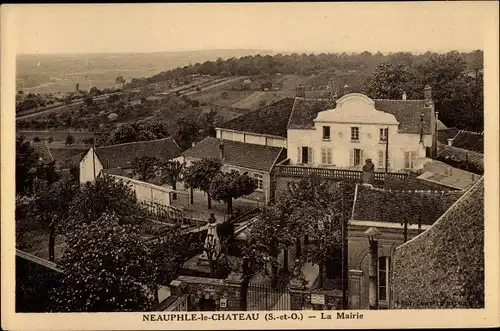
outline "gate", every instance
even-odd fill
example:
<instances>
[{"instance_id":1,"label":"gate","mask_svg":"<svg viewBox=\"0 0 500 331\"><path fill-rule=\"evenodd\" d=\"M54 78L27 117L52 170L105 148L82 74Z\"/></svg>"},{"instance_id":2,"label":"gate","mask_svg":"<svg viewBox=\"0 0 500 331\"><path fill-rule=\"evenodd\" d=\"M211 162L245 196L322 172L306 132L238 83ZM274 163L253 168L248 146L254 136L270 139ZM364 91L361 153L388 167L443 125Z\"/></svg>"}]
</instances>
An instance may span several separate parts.
<instances>
[{"instance_id":1,"label":"gate","mask_svg":"<svg viewBox=\"0 0 500 331\"><path fill-rule=\"evenodd\" d=\"M290 310L290 296L287 286L283 285L273 289L270 284L255 283L248 285L246 297L246 307L248 311L257 310L263 310L267 311L274 310Z\"/></svg>"}]
</instances>

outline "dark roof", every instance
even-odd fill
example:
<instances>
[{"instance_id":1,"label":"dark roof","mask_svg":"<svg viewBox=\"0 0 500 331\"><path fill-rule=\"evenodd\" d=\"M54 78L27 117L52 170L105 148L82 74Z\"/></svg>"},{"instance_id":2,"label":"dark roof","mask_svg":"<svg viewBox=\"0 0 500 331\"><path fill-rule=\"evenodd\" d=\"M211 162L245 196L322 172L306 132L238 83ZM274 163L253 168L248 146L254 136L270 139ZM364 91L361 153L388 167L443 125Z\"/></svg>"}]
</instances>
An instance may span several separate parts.
<instances>
[{"instance_id":1,"label":"dark roof","mask_svg":"<svg viewBox=\"0 0 500 331\"><path fill-rule=\"evenodd\" d=\"M452 139L455 138L459 131L457 128L448 128L450 129L438 130L437 135L438 142L444 144L448 144L448 139Z\"/></svg>"},{"instance_id":2,"label":"dark roof","mask_svg":"<svg viewBox=\"0 0 500 331\"><path fill-rule=\"evenodd\" d=\"M284 156L285 149L284 148L245 143L220 139L211 137L207 137L191 148L182 153L183 156L200 159L205 158L220 158L220 143L223 142L224 150L224 164L238 166L261 171L270 172L272 168L279 158Z\"/></svg>"},{"instance_id":3,"label":"dark roof","mask_svg":"<svg viewBox=\"0 0 500 331\"><path fill-rule=\"evenodd\" d=\"M396 191L373 188L358 184L355 198L352 219L366 221L402 222L408 220L410 224L418 224L419 220L428 225L432 224L464 193L460 191Z\"/></svg>"},{"instance_id":4,"label":"dark roof","mask_svg":"<svg viewBox=\"0 0 500 331\"><path fill-rule=\"evenodd\" d=\"M393 287L392 308L484 308L484 177L477 182L451 207L447 210L431 228L408 242L396 248L393 260Z\"/></svg>"},{"instance_id":5,"label":"dark roof","mask_svg":"<svg viewBox=\"0 0 500 331\"><path fill-rule=\"evenodd\" d=\"M483 133L479 133L467 131L460 130L454 138L453 143L452 141L452 146L463 149L479 153L484 153L484 137Z\"/></svg>"},{"instance_id":6,"label":"dark roof","mask_svg":"<svg viewBox=\"0 0 500 331\"><path fill-rule=\"evenodd\" d=\"M480 153L475 152L459 148L454 146L450 146L438 143L438 155L437 159L445 163L457 168L468 171L478 174L484 174L484 155Z\"/></svg>"},{"instance_id":7,"label":"dark roof","mask_svg":"<svg viewBox=\"0 0 500 331\"><path fill-rule=\"evenodd\" d=\"M420 115L424 113L423 124L423 130L424 134L431 134L431 127L432 109L424 107L424 100L375 100L375 109L389 113L394 115L399 123L398 130L403 133L407 133L420 134L420 121L421 123Z\"/></svg>"},{"instance_id":8,"label":"dark roof","mask_svg":"<svg viewBox=\"0 0 500 331\"><path fill-rule=\"evenodd\" d=\"M160 160L168 160L176 157L180 155L182 151L174 139L170 137L168 138L120 144L96 148L96 153L104 168L130 168L133 160L138 157L149 156L158 158Z\"/></svg>"},{"instance_id":9,"label":"dark roof","mask_svg":"<svg viewBox=\"0 0 500 331\"><path fill-rule=\"evenodd\" d=\"M32 142L31 145L35 151L36 151L39 156L42 163L47 164L53 162L54 160L46 141L41 141L39 142Z\"/></svg>"},{"instance_id":10,"label":"dark roof","mask_svg":"<svg viewBox=\"0 0 500 331\"><path fill-rule=\"evenodd\" d=\"M288 125L288 129L308 129L313 128L313 121L317 116L318 112L333 108L335 106L335 102L332 100L319 100L313 99L295 98L295 102L294 102Z\"/></svg>"},{"instance_id":11,"label":"dark roof","mask_svg":"<svg viewBox=\"0 0 500 331\"><path fill-rule=\"evenodd\" d=\"M237 117L219 126L222 128L253 133L280 136L286 138L287 136L287 127L294 101L294 98L285 98L267 106Z\"/></svg>"},{"instance_id":12,"label":"dark roof","mask_svg":"<svg viewBox=\"0 0 500 331\"><path fill-rule=\"evenodd\" d=\"M387 190L449 190L458 190L443 184L435 183L428 181L422 179L409 177L404 179L388 175L384 181L383 188Z\"/></svg>"},{"instance_id":13,"label":"dark roof","mask_svg":"<svg viewBox=\"0 0 500 331\"><path fill-rule=\"evenodd\" d=\"M420 134L420 114L424 113L424 134L431 134L431 124L432 112L431 108L425 108L423 100L382 100L375 100L375 109L394 115L399 124L398 130L403 133L409 133ZM290 129L307 129L312 128L313 121L319 112L329 109L335 109L335 102L331 100L312 100L300 98L296 98L288 127Z\"/></svg>"}]
</instances>

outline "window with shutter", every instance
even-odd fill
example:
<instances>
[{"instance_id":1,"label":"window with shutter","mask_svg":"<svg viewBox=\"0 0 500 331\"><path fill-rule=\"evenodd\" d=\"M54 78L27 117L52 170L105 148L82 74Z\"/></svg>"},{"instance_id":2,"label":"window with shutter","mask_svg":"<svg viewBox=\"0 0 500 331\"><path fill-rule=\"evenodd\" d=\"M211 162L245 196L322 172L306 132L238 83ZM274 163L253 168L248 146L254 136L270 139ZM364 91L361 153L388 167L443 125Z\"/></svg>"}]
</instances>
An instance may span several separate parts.
<instances>
[{"instance_id":1,"label":"window with shutter","mask_svg":"<svg viewBox=\"0 0 500 331\"><path fill-rule=\"evenodd\" d=\"M351 149L350 151L349 166L352 166L350 167L354 166L354 149Z\"/></svg>"},{"instance_id":2,"label":"window with shutter","mask_svg":"<svg viewBox=\"0 0 500 331\"><path fill-rule=\"evenodd\" d=\"M301 152L301 147L297 147L297 164L301 164L302 162L301 163L302 159Z\"/></svg>"},{"instance_id":3,"label":"window with shutter","mask_svg":"<svg viewBox=\"0 0 500 331\"><path fill-rule=\"evenodd\" d=\"M413 168L415 163L416 158L416 154L418 153L415 152L410 152L410 157L411 161L410 168L414 169Z\"/></svg>"},{"instance_id":4,"label":"window with shutter","mask_svg":"<svg viewBox=\"0 0 500 331\"><path fill-rule=\"evenodd\" d=\"M327 162L327 150L326 148L322 148L321 151L321 162L322 164L326 164Z\"/></svg>"},{"instance_id":5,"label":"window with shutter","mask_svg":"<svg viewBox=\"0 0 500 331\"><path fill-rule=\"evenodd\" d=\"M308 149L308 162L306 163L311 164L315 163L313 161L313 150L310 146Z\"/></svg>"},{"instance_id":6,"label":"window with shutter","mask_svg":"<svg viewBox=\"0 0 500 331\"><path fill-rule=\"evenodd\" d=\"M378 168L383 168L384 166L384 154L385 154L383 150L379 150L378 153Z\"/></svg>"},{"instance_id":7,"label":"window with shutter","mask_svg":"<svg viewBox=\"0 0 500 331\"><path fill-rule=\"evenodd\" d=\"M363 156L364 158L363 154L363 150L360 149L359 152L360 150L359 155L359 161L357 165L362 165L363 161Z\"/></svg>"},{"instance_id":8,"label":"window with shutter","mask_svg":"<svg viewBox=\"0 0 500 331\"><path fill-rule=\"evenodd\" d=\"M410 153L408 152L404 152L404 167L408 169L409 167L410 169Z\"/></svg>"},{"instance_id":9,"label":"window with shutter","mask_svg":"<svg viewBox=\"0 0 500 331\"><path fill-rule=\"evenodd\" d=\"M327 164L332 164L332 151L329 147L329 149L327 149Z\"/></svg>"}]
</instances>

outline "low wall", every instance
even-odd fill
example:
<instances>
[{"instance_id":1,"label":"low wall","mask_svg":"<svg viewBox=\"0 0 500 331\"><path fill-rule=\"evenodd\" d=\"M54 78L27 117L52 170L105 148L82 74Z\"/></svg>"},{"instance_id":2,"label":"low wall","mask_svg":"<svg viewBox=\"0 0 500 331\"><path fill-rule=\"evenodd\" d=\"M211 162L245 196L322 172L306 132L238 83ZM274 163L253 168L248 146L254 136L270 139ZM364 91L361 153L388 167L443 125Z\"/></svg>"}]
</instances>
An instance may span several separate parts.
<instances>
[{"instance_id":1,"label":"low wall","mask_svg":"<svg viewBox=\"0 0 500 331\"><path fill-rule=\"evenodd\" d=\"M167 206L171 206L171 199L170 195L171 191L167 188L133 179L127 177L111 174L107 174L107 176L110 176L118 180L120 180L129 185L135 193L137 198L138 202L149 202L161 204Z\"/></svg>"}]
</instances>

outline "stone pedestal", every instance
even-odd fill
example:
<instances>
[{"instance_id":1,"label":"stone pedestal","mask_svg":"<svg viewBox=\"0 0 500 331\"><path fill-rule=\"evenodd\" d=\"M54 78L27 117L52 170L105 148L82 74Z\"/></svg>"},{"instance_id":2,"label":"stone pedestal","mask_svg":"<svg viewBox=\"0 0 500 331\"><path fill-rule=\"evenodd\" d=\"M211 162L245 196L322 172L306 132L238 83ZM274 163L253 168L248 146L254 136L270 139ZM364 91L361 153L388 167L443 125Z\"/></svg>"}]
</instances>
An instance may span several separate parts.
<instances>
[{"instance_id":1,"label":"stone pedestal","mask_svg":"<svg viewBox=\"0 0 500 331\"><path fill-rule=\"evenodd\" d=\"M361 309L361 292L362 288L361 284L363 273L363 271L359 270L349 270L349 309Z\"/></svg>"}]
</instances>

